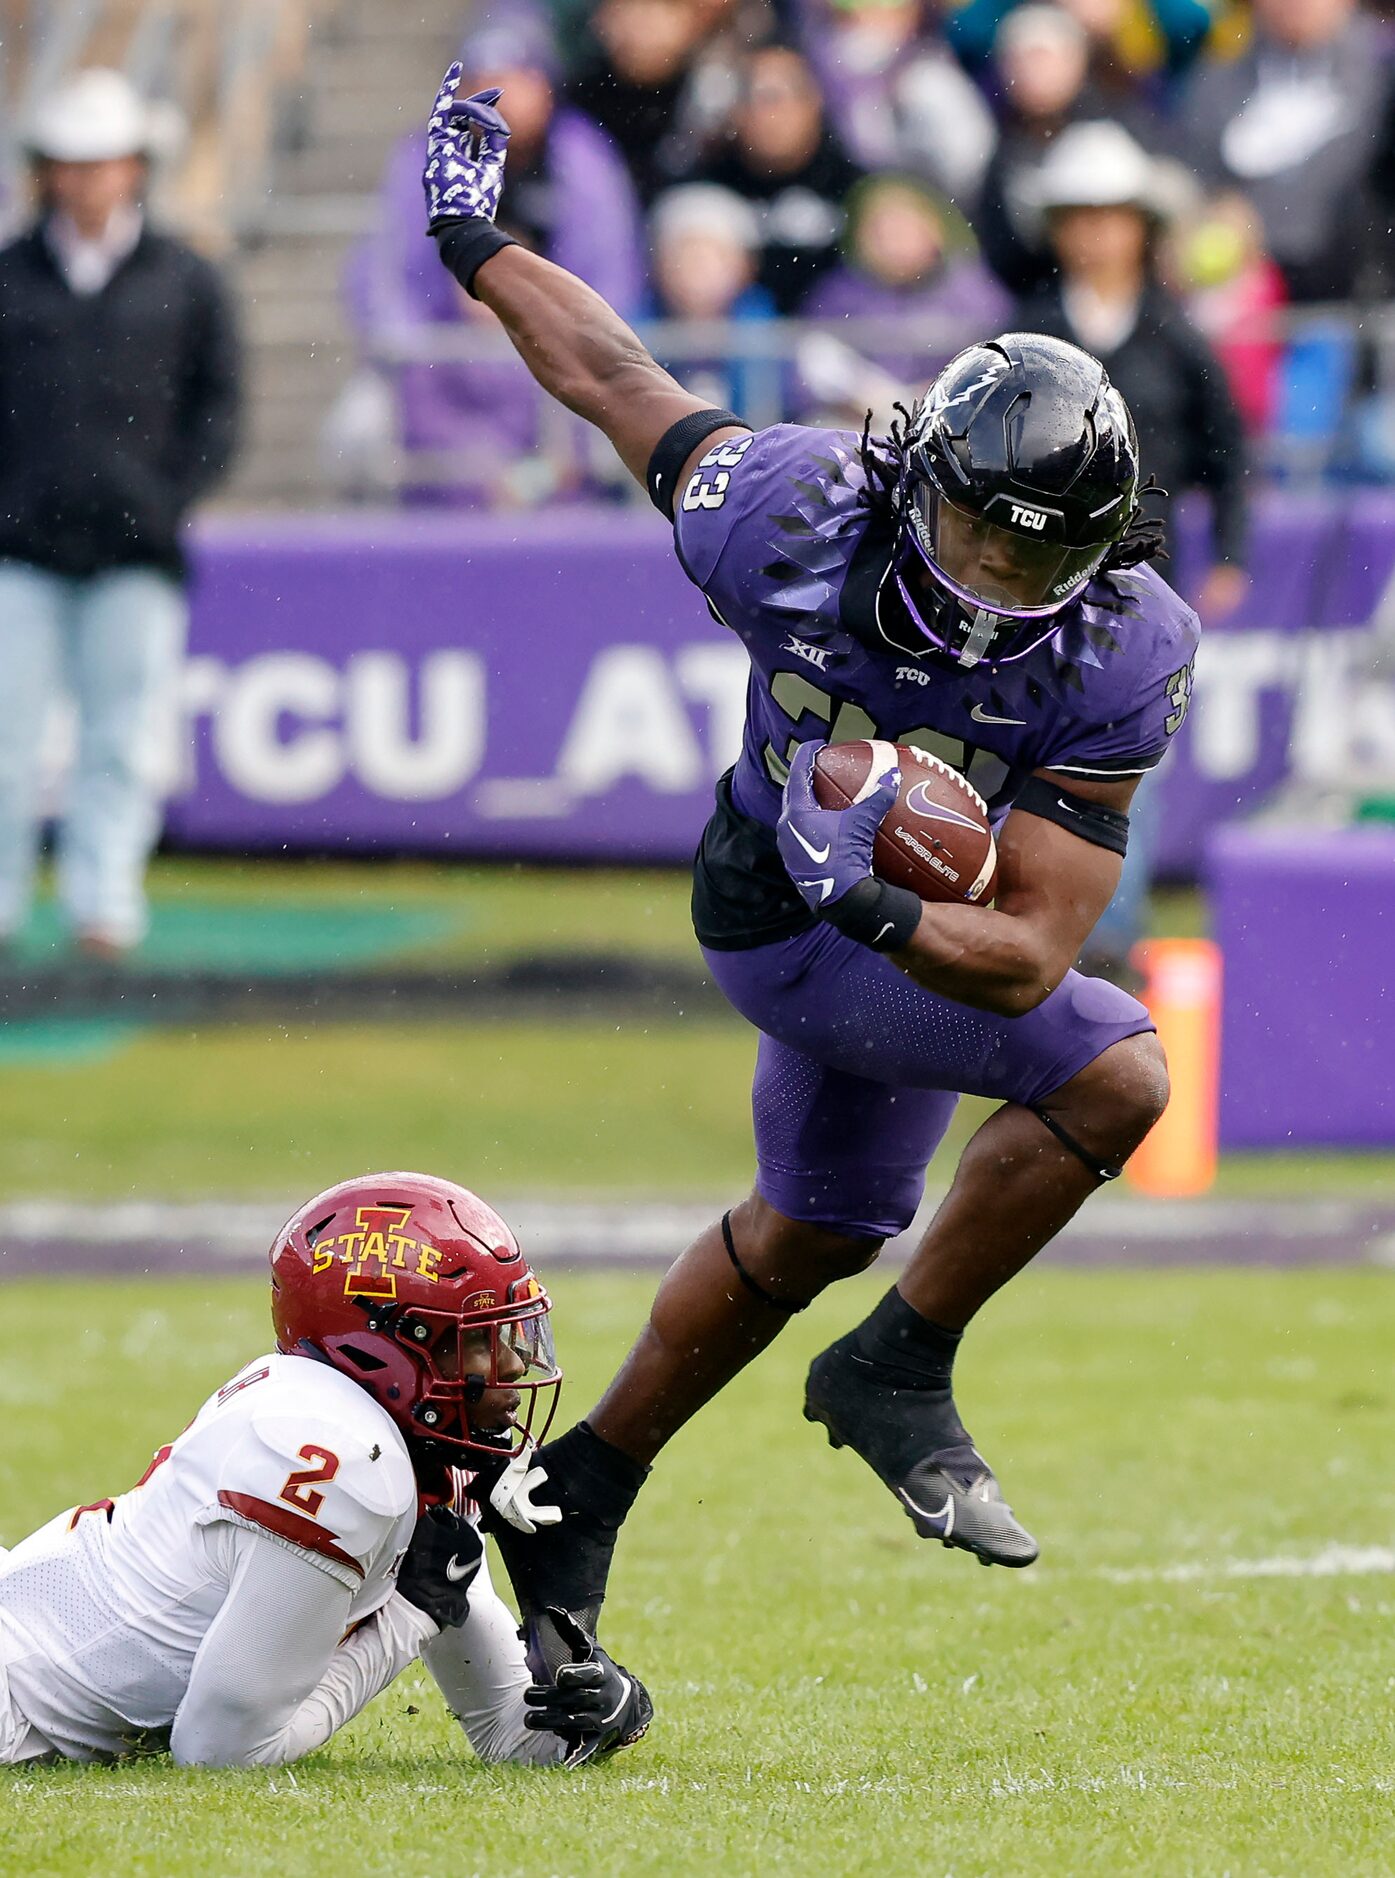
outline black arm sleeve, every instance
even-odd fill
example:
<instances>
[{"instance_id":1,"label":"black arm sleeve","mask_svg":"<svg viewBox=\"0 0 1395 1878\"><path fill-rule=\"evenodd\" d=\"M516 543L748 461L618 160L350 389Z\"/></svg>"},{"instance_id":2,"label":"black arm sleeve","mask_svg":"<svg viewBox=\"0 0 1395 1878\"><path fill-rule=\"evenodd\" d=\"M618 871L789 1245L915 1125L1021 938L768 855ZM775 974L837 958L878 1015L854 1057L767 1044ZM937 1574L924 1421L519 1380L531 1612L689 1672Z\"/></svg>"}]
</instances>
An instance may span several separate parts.
<instances>
[{"instance_id":1,"label":"black arm sleeve","mask_svg":"<svg viewBox=\"0 0 1395 1878\"><path fill-rule=\"evenodd\" d=\"M719 429L734 427L750 428L742 418L726 410L710 408L691 413L675 422L660 438L651 455L646 474L646 486L654 506L667 518L672 520L678 479L689 457L702 441Z\"/></svg>"}]
</instances>

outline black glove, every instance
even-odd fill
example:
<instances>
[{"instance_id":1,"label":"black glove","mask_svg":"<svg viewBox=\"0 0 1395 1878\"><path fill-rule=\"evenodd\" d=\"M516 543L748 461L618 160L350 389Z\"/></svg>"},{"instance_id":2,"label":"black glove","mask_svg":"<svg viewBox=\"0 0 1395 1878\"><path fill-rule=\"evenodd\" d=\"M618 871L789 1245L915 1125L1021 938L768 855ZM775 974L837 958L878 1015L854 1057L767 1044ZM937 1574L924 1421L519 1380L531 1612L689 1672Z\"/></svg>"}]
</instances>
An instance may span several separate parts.
<instances>
[{"instance_id":1,"label":"black glove","mask_svg":"<svg viewBox=\"0 0 1395 1878\"><path fill-rule=\"evenodd\" d=\"M483 1538L475 1526L446 1507L437 1505L419 1518L398 1574L397 1590L406 1600L434 1620L441 1630L462 1626L467 1616L469 1587L480 1570L484 1554Z\"/></svg>"},{"instance_id":2,"label":"black glove","mask_svg":"<svg viewBox=\"0 0 1395 1878\"><path fill-rule=\"evenodd\" d=\"M524 1692L525 1728L558 1734L569 1748L563 1765L572 1768L635 1743L647 1732L654 1710L645 1687L609 1655L569 1612L551 1606L526 1624L527 1661L535 1682Z\"/></svg>"}]
</instances>

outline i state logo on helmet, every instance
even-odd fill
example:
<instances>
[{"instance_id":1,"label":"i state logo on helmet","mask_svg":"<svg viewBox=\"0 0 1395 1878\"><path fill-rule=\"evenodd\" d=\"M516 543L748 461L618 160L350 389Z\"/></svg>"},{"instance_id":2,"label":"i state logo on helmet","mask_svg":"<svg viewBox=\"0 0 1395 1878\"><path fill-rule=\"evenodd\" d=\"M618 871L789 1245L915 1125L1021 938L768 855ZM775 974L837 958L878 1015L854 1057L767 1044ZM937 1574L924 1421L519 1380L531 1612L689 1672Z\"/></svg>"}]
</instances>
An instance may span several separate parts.
<instances>
[{"instance_id":1,"label":"i state logo on helmet","mask_svg":"<svg viewBox=\"0 0 1395 1878\"><path fill-rule=\"evenodd\" d=\"M337 1233L314 1239L312 1273L319 1275L337 1263L345 1267L343 1295L391 1301L397 1300L397 1273L409 1271L433 1284L439 1281L440 1248L406 1234L404 1229L412 1218L413 1207L369 1204L356 1207L353 1225Z\"/></svg>"},{"instance_id":2,"label":"i state logo on helmet","mask_svg":"<svg viewBox=\"0 0 1395 1878\"><path fill-rule=\"evenodd\" d=\"M359 1177L318 1195L287 1222L271 1248L273 1311L278 1350L317 1357L338 1369L375 1398L409 1439L494 1454L517 1452L546 1431L561 1380L548 1323L550 1301L505 1221L476 1195L450 1182L419 1174L398 1172ZM507 1431L496 1423L477 1430L478 1405L490 1391L519 1405L506 1411Z\"/></svg>"}]
</instances>

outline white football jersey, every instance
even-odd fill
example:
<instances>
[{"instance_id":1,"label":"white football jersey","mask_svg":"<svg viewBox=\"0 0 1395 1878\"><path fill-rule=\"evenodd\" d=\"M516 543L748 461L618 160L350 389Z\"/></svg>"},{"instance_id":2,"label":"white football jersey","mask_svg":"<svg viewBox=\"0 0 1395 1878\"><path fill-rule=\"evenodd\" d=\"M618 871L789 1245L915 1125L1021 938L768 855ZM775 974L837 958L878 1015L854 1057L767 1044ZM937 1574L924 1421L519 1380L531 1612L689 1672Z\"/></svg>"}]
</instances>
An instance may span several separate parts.
<instances>
[{"instance_id":1,"label":"white football jersey","mask_svg":"<svg viewBox=\"0 0 1395 1878\"><path fill-rule=\"evenodd\" d=\"M140 1483L117 1498L64 1513L0 1558L0 1663L16 1706L52 1745L75 1759L126 1751L145 1734L160 1740L179 1710L198 1648L228 1593L235 1528L248 1528L310 1560L351 1591L350 1625L369 1617L389 1599L419 1511L414 1472L401 1434L383 1409L350 1379L311 1358L273 1354L256 1359L206 1402L188 1429L156 1455Z\"/></svg>"}]
</instances>

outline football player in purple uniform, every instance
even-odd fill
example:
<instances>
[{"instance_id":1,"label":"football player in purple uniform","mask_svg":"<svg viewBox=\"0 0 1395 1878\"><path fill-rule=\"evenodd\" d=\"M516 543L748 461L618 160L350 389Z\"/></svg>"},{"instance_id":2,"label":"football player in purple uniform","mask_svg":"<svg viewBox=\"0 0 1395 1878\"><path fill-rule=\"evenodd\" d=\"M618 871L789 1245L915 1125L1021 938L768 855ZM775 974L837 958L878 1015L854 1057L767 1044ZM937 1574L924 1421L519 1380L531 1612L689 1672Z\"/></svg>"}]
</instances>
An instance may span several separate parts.
<instances>
[{"instance_id":1,"label":"football player in purple uniform","mask_svg":"<svg viewBox=\"0 0 1395 1878\"><path fill-rule=\"evenodd\" d=\"M541 386L601 429L674 528L677 556L717 620L745 642L752 666L743 754L719 786L695 867L694 922L712 976L760 1034L753 1100L758 1169L755 1191L699 1237L665 1277L639 1339L590 1418L543 1450L565 1521L506 1550L520 1596L596 1618L616 1533L657 1451L830 1282L865 1268L915 1214L928 1164L964 1091L1001 1103L964 1150L951 1188L900 1280L863 1322L814 1360L804 1412L873 1467L924 1535L988 1562L1023 1567L1038 1554L955 1411L950 1374L965 1325L1134 1151L1167 1102L1165 1059L1143 1006L1071 965L1118 882L1132 792L1184 720L1197 618L1146 564L1161 536L1139 513L1137 445L1127 409L1095 359L1038 335L1011 334L961 353L888 439L780 424L760 433L684 391L592 290L494 229L508 133L493 93L458 102L453 68L431 118L425 179L430 231L455 278L494 312ZM995 905L930 904L871 875L871 839L898 782L893 768L863 804L833 812L816 806L809 772L819 743L861 738L917 743L960 766L991 805L1001 871Z\"/></svg>"}]
</instances>

